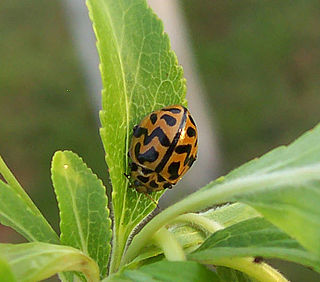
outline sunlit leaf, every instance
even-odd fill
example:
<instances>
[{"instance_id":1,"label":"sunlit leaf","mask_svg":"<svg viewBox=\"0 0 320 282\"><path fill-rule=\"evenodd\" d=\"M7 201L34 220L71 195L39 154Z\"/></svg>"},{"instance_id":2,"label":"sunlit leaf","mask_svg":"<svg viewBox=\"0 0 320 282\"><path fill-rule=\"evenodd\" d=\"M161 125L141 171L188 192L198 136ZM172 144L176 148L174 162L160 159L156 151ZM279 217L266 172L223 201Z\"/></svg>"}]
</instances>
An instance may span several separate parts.
<instances>
[{"instance_id":1,"label":"sunlit leaf","mask_svg":"<svg viewBox=\"0 0 320 282\"><path fill-rule=\"evenodd\" d=\"M154 110L170 104L185 104L185 82L182 69L178 64L175 55L171 50L168 38L164 32L162 23L147 5L145 0L132 1L128 0L87 0L89 12L97 39L97 46L101 62L100 67L103 85L102 98L102 109L100 116L102 125L101 134L106 154L106 159L109 169L113 189L112 198L115 223L114 250L114 268L118 265L127 239L133 228L154 208L154 204L145 196L128 187L128 182L123 173L128 171L128 159L127 154L133 126L139 122L144 116ZM157 200L162 192L151 196Z\"/></svg>"},{"instance_id":2,"label":"sunlit leaf","mask_svg":"<svg viewBox=\"0 0 320 282\"><path fill-rule=\"evenodd\" d=\"M37 241L54 243L59 244L59 239L57 235L42 215L33 211L30 207L17 193L17 192L8 185L0 180L0 222L4 225L9 226L15 230L23 236L30 241Z\"/></svg>"},{"instance_id":3,"label":"sunlit leaf","mask_svg":"<svg viewBox=\"0 0 320 282\"><path fill-rule=\"evenodd\" d=\"M101 180L100 181L77 155L69 151L59 151L54 155L52 163L52 178L59 205L61 221L60 224L62 244L71 246L81 250L95 260L99 265L102 277L106 274L106 270L110 251L111 229L111 222L109 218L109 212L107 208L107 198L104 187Z\"/></svg>"},{"instance_id":4,"label":"sunlit leaf","mask_svg":"<svg viewBox=\"0 0 320 282\"><path fill-rule=\"evenodd\" d=\"M8 263L4 260L0 258L0 281L12 282L16 282L17 281L13 273L12 272L10 267Z\"/></svg>"},{"instance_id":5,"label":"sunlit leaf","mask_svg":"<svg viewBox=\"0 0 320 282\"><path fill-rule=\"evenodd\" d=\"M16 277L17 281L25 282L38 281L48 278L59 272L68 271L77 271L81 272L91 281L98 281L99 277L99 270L97 264L92 259L85 255L80 251L70 247L37 242L35 243L15 244L17 245L9 244L0 244L0 251L1 255L8 263Z\"/></svg>"},{"instance_id":6,"label":"sunlit leaf","mask_svg":"<svg viewBox=\"0 0 320 282\"><path fill-rule=\"evenodd\" d=\"M320 270L320 258L314 254L307 251L295 240L290 237L285 233L264 219L262 218L254 218L239 223L217 232L212 235L195 251L188 256L191 258L203 262L218 262L220 259L236 257L247 257L251 256L256 257L273 258L277 258L303 264L310 267L319 272Z\"/></svg>"}]
</instances>

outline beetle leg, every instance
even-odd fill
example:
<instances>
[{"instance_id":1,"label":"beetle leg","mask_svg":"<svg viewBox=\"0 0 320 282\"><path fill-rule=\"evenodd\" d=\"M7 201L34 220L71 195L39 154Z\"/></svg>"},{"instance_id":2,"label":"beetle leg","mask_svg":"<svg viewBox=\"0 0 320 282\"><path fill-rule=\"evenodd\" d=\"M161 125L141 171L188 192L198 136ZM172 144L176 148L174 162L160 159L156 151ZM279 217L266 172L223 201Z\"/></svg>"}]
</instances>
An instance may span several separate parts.
<instances>
[{"instance_id":1,"label":"beetle leg","mask_svg":"<svg viewBox=\"0 0 320 282\"><path fill-rule=\"evenodd\" d=\"M130 175L125 173L123 173L124 176L129 180L130 180Z\"/></svg>"},{"instance_id":2,"label":"beetle leg","mask_svg":"<svg viewBox=\"0 0 320 282\"><path fill-rule=\"evenodd\" d=\"M150 196L151 192L149 189L148 191L143 193L146 197L150 199L156 206L157 208L161 210L160 206L159 206L157 201L156 201Z\"/></svg>"}]
</instances>

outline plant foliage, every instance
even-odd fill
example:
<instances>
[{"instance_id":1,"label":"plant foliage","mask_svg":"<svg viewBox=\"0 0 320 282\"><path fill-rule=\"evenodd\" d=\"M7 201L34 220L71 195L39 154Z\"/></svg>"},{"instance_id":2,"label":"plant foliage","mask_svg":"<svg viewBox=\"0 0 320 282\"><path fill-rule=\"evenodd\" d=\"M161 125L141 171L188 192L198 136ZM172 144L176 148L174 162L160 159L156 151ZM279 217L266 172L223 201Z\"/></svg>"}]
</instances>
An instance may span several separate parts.
<instances>
[{"instance_id":1,"label":"plant foliage","mask_svg":"<svg viewBox=\"0 0 320 282\"><path fill-rule=\"evenodd\" d=\"M170 104L185 104L185 82L182 69L178 64L174 53L170 50L169 39L163 31L163 26L161 22L143 0L133 1L123 1L87 0L89 12L97 38L97 46L100 57L100 67L103 85L102 98L102 108L100 115L102 127L100 132L106 155L106 159L113 188L112 195L114 222L114 230L113 245L117 249L113 258L116 265L120 258L118 254L123 252L126 242L131 232L138 223L152 211L154 204L148 198L132 189L128 189L128 182L123 173L128 171L128 159L127 155L132 129L144 116L154 110ZM158 199L162 193L158 193L154 198Z\"/></svg>"},{"instance_id":2,"label":"plant foliage","mask_svg":"<svg viewBox=\"0 0 320 282\"><path fill-rule=\"evenodd\" d=\"M63 281L74 281L74 278L89 281L276 281L287 281L279 272L263 261L263 258L277 258L302 264L320 272L320 150L320 125L303 135L288 146L282 146L210 183L198 191L156 215L136 235L134 230L156 207L150 199L131 188L123 174L129 172L127 155L133 126L153 110L172 104L186 104L183 73L171 48L161 22L147 5L145 0L88 0L87 5L97 39L103 85L101 119L101 137L104 148L112 186L112 223L110 216L105 186L76 154L69 151L56 151L52 161L52 180L60 211L60 236L57 235L12 174L0 157L0 173L5 181L0 180L0 222L14 229L30 242L21 244L0 244L0 280L4 277L9 281L35 281L45 279L57 273ZM163 192L159 192L151 196L157 200Z\"/></svg>"}]
</instances>

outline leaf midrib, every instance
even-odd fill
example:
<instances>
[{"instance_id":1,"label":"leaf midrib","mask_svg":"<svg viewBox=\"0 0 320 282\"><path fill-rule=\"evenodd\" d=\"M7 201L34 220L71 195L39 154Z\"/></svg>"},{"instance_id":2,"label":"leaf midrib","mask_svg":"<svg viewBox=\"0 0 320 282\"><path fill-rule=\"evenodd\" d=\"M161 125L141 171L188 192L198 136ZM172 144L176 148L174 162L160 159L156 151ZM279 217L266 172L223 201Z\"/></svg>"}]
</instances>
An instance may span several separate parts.
<instances>
[{"instance_id":1,"label":"leaf midrib","mask_svg":"<svg viewBox=\"0 0 320 282\"><path fill-rule=\"evenodd\" d=\"M75 180L75 186L73 190L71 184L67 172L66 174L66 170L64 170L65 178L69 187L71 199L72 199L72 209L75 217L77 228L78 226L78 230L80 238L81 247L82 251L86 254L88 254L87 245L85 241L83 231L81 222L77 207L75 199L75 195L73 194L74 190L76 190L78 186L78 176Z\"/></svg>"},{"instance_id":2,"label":"leaf midrib","mask_svg":"<svg viewBox=\"0 0 320 282\"><path fill-rule=\"evenodd\" d=\"M128 138L129 134L129 107L128 98L126 94L127 92L127 86L125 82L124 68L123 63L121 57L121 53L120 51L121 49L115 33L115 28L111 19L110 13L107 5L103 2L104 7L107 15L107 18L111 28L111 32L113 36L116 50L117 51L116 53L118 58L121 71L122 82L123 86L125 101L126 113L125 111L126 129L126 137L125 146L127 152L129 147L129 142ZM127 194L127 189L128 185L126 181L123 197L122 210L119 225L118 227L122 226L121 224L124 220L126 202ZM125 155L125 162L127 165L128 161L128 157L126 153Z\"/></svg>"}]
</instances>

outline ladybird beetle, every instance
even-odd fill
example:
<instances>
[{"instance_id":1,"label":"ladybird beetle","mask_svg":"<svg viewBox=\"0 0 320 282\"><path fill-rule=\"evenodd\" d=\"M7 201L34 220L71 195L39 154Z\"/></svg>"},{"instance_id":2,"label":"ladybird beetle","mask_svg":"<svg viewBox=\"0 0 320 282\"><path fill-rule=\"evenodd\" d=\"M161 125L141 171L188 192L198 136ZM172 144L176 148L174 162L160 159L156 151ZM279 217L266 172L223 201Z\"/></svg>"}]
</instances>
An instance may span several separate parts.
<instances>
[{"instance_id":1,"label":"ladybird beetle","mask_svg":"<svg viewBox=\"0 0 320 282\"><path fill-rule=\"evenodd\" d=\"M132 187L142 193L149 193L165 189L170 188L177 183L193 164L197 156L198 142L197 129L195 123L188 110L184 107L180 105L172 105L153 112L144 118L139 125L134 127L130 148L128 154L131 160L130 166L131 170Z\"/></svg>"}]
</instances>

